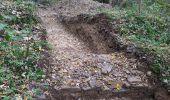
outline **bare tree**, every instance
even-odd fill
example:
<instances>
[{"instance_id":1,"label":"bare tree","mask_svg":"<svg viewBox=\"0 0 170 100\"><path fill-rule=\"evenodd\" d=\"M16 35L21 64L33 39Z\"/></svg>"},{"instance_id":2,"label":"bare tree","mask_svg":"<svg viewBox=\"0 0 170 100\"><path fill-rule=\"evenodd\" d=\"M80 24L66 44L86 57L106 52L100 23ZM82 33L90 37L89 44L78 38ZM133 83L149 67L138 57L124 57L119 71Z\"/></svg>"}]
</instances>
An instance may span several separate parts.
<instances>
[{"instance_id":1,"label":"bare tree","mask_svg":"<svg viewBox=\"0 0 170 100\"><path fill-rule=\"evenodd\" d=\"M142 9L142 0L137 0L138 8L138 14L140 14Z\"/></svg>"}]
</instances>

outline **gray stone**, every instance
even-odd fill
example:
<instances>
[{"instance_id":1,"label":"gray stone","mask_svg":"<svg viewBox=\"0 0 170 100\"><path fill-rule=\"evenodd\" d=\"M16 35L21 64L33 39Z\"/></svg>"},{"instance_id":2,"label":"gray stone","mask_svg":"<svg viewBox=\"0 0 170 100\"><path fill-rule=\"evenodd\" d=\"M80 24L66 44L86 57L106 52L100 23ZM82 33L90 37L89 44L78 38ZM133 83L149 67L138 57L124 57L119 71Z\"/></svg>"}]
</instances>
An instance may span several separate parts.
<instances>
[{"instance_id":1,"label":"gray stone","mask_svg":"<svg viewBox=\"0 0 170 100\"><path fill-rule=\"evenodd\" d=\"M149 70L147 73L147 76L151 76L152 74L151 70L150 72Z\"/></svg>"},{"instance_id":2,"label":"gray stone","mask_svg":"<svg viewBox=\"0 0 170 100\"><path fill-rule=\"evenodd\" d=\"M129 70L125 70L126 75L127 74L130 74L130 71Z\"/></svg>"},{"instance_id":3,"label":"gray stone","mask_svg":"<svg viewBox=\"0 0 170 100\"><path fill-rule=\"evenodd\" d=\"M137 82L141 82L142 81L140 77L138 76L131 76L133 77L128 77L128 82L133 83Z\"/></svg>"},{"instance_id":4,"label":"gray stone","mask_svg":"<svg viewBox=\"0 0 170 100\"><path fill-rule=\"evenodd\" d=\"M52 74L52 79L56 79L56 74Z\"/></svg>"},{"instance_id":5,"label":"gray stone","mask_svg":"<svg viewBox=\"0 0 170 100\"><path fill-rule=\"evenodd\" d=\"M43 94L39 96L35 99L38 100L46 100L47 99L45 95Z\"/></svg>"},{"instance_id":6,"label":"gray stone","mask_svg":"<svg viewBox=\"0 0 170 100\"><path fill-rule=\"evenodd\" d=\"M114 71L113 75L117 77L123 77L124 76L122 72Z\"/></svg>"},{"instance_id":7,"label":"gray stone","mask_svg":"<svg viewBox=\"0 0 170 100\"><path fill-rule=\"evenodd\" d=\"M96 87L96 78L92 77L88 82L89 86L92 88Z\"/></svg>"},{"instance_id":8,"label":"gray stone","mask_svg":"<svg viewBox=\"0 0 170 100\"><path fill-rule=\"evenodd\" d=\"M133 53L137 50L136 49L135 45L128 45L126 49L126 52L129 53Z\"/></svg>"},{"instance_id":9,"label":"gray stone","mask_svg":"<svg viewBox=\"0 0 170 100\"><path fill-rule=\"evenodd\" d=\"M89 78L90 77L90 73L86 72L82 72L82 77Z\"/></svg>"},{"instance_id":10,"label":"gray stone","mask_svg":"<svg viewBox=\"0 0 170 100\"><path fill-rule=\"evenodd\" d=\"M101 68L101 73L103 74L107 74L111 72L113 68L113 65L107 62L102 62L104 63L99 63L98 66L99 67Z\"/></svg>"},{"instance_id":11,"label":"gray stone","mask_svg":"<svg viewBox=\"0 0 170 100\"><path fill-rule=\"evenodd\" d=\"M83 90L86 91L91 89L91 87L85 86L87 87L82 87Z\"/></svg>"},{"instance_id":12,"label":"gray stone","mask_svg":"<svg viewBox=\"0 0 170 100\"><path fill-rule=\"evenodd\" d=\"M139 74L143 74L141 71L137 70L131 70L131 73L134 75Z\"/></svg>"}]
</instances>

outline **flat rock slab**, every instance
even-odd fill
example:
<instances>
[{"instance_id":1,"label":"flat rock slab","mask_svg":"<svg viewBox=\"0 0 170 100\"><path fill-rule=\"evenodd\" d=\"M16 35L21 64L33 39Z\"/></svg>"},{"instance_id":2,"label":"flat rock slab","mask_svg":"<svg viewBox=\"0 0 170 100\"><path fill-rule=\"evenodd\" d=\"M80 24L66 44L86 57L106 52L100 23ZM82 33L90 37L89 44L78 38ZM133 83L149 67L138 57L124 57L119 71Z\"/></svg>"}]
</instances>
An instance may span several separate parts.
<instances>
[{"instance_id":1,"label":"flat rock slab","mask_svg":"<svg viewBox=\"0 0 170 100\"><path fill-rule=\"evenodd\" d=\"M138 82L142 82L141 77L137 76L131 76L133 77L128 77L127 81L128 79L128 82L133 83Z\"/></svg>"},{"instance_id":2,"label":"flat rock slab","mask_svg":"<svg viewBox=\"0 0 170 100\"><path fill-rule=\"evenodd\" d=\"M107 62L102 62L104 63L98 63L98 64L97 68L98 66L101 70L102 75L103 74L107 74L111 72L114 67L113 65Z\"/></svg>"}]
</instances>

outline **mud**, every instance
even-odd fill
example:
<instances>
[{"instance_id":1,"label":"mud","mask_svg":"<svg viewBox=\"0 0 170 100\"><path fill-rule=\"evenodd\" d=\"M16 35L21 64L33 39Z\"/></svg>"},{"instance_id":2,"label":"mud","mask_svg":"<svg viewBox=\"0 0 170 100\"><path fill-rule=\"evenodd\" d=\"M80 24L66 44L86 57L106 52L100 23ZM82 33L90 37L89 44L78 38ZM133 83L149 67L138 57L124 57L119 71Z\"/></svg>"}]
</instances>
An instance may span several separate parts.
<instances>
[{"instance_id":1,"label":"mud","mask_svg":"<svg viewBox=\"0 0 170 100\"><path fill-rule=\"evenodd\" d=\"M74 36L78 38L80 40L85 43L85 45L89 48L91 53L106 54L112 53L115 50L113 49L117 49L116 44L115 42L114 44L114 36L111 35L112 30L111 26L108 21L109 21L108 17L104 14L99 14L94 16L90 16L86 14L82 14L75 17L66 17L58 18L65 26L69 32L74 34Z\"/></svg>"}]
</instances>

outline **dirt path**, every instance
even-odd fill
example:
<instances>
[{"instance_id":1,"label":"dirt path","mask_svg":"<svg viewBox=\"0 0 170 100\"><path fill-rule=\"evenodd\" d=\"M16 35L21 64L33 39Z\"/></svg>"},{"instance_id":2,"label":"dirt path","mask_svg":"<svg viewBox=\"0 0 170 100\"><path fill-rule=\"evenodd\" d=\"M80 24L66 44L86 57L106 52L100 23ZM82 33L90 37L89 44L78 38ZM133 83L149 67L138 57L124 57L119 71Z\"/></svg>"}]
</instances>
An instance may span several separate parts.
<instances>
[{"instance_id":1,"label":"dirt path","mask_svg":"<svg viewBox=\"0 0 170 100\"><path fill-rule=\"evenodd\" d=\"M143 92L152 88L152 83L149 82L148 77L151 74L150 71L144 72L138 69L138 67L146 66L136 58L126 56L126 53L114 51L112 45L112 49L109 45L110 41L108 42L105 38L107 35L107 31L105 36L98 30L99 23L85 23L83 22L67 24L67 25L64 24L56 17L62 14L55 10L57 9L51 8L47 9L39 9L38 15L42 20L45 27L47 31L47 38L48 42L52 45L51 57L53 58L52 66L52 70L48 80L51 85L52 85L53 89L52 98L55 100L61 99L61 95L67 100L72 100L69 92L73 90L76 91L84 91L99 88L103 91L106 90L112 91L111 94L113 96L112 92L123 92L123 95L126 97L120 97L114 96L112 100L137 100L133 98L138 98L145 96L147 97L140 100L152 100L150 93L146 96L146 93L136 94L134 93L137 91ZM125 92L129 91L129 88L136 88L137 90L129 92L129 96L124 94L128 94ZM71 96L74 100L78 100L74 98L81 98L79 94ZM91 97L95 99L100 98L99 94L95 92L93 96L97 95L97 97ZM102 96L103 99L112 98L109 96ZM66 94L61 94L59 95L57 91L61 91ZM64 5L58 8L64 9ZM65 88L68 92L63 92ZM69 99L65 97L69 94ZM84 4L87 7L88 9L88 5ZM67 15L70 16L70 14Z\"/></svg>"}]
</instances>

